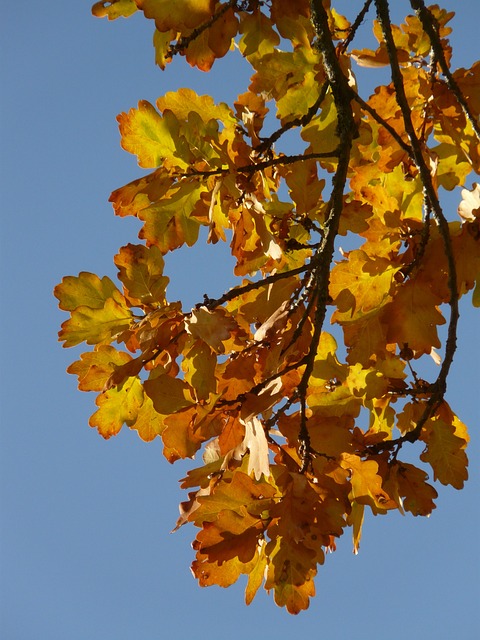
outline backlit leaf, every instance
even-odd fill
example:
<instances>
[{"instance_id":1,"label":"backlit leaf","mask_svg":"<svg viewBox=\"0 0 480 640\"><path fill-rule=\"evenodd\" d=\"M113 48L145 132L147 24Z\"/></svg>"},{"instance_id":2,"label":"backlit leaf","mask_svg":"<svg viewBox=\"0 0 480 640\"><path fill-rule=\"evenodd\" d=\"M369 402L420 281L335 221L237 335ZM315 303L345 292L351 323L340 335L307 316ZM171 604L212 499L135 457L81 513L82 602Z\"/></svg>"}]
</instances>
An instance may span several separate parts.
<instances>
[{"instance_id":1,"label":"backlit leaf","mask_svg":"<svg viewBox=\"0 0 480 640\"><path fill-rule=\"evenodd\" d=\"M420 456L421 460L430 464L433 470L435 480L439 480L442 484L451 485L457 489L461 489L468 478L468 474L467 470L468 462L466 454L464 450L467 444L464 439L456 435L456 425L450 424L439 418L435 419L430 419L426 428L426 432L422 438L427 444L426 449Z\"/></svg>"},{"instance_id":2,"label":"backlit leaf","mask_svg":"<svg viewBox=\"0 0 480 640\"><path fill-rule=\"evenodd\" d=\"M127 113L120 114L118 118L122 147L127 151L137 156L139 166L146 168L157 168L165 161L170 165L186 168L188 165L182 156L183 151L177 149L178 144L178 123L174 115L169 112L162 117L148 101L143 100L138 103L138 109L132 109Z\"/></svg>"},{"instance_id":3,"label":"backlit leaf","mask_svg":"<svg viewBox=\"0 0 480 640\"><path fill-rule=\"evenodd\" d=\"M106 439L118 434L124 423L131 426L135 421L143 401L143 391L142 386L138 378L131 378L125 384L120 387L115 387L99 395L96 402L99 408L91 417L89 423L91 427L95 427L102 436Z\"/></svg>"},{"instance_id":4,"label":"backlit leaf","mask_svg":"<svg viewBox=\"0 0 480 640\"><path fill-rule=\"evenodd\" d=\"M108 1L102 0L94 4L92 8L92 14L96 17L108 17L109 20L113 20L119 17L128 17L137 11L137 3L133 0L112 0Z\"/></svg>"},{"instance_id":5,"label":"backlit leaf","mask_svg":"<svg viewBox=\"0 0 480 640\"><path fill-rule=\"evenodd\" d=\"M114 284L106 275L101 279L94 274L86 272L81 272L78 277L70 276L65 277L60 284L55 287L54 293L59 301L59 307L66 311L72 311L81 306L85 306L95 309L102 309L108 298L114 298L120 303L122 296Z\"/></svg>"},{"instance_id":6,"label":"backlit leaf","mask_svg":"<svg viewBox=\"0 0 480 640\"><path fill-rule=\"evenodd\" d=\"M370 17L365 7L352 8L351 22L326 1L117 0L94 3L92 13L112 20L140 10L152 26L156 62L163 70L186 63L208 73L220 57L239 58L237 68L225 66L216 87L220 92L250 78L231 105L181 87L118 115L122 147L137 157L139 166L148 170L110 195L116 216L140 219L139 244L126 243L115 256L118 284L85 271L63 279L53 293L68 316L58 336L65 346L90 345L69 368L81 390L96 392L96 409L89 422L105 439L117 434L125 424L147 443L159 436L168 462L198 457L197 468L188 470L180 486L189 493L181 505L176 530L188 522L197 528L192 569L201 586L229 586L245 575L247 605L262 586L293 615L305 610L315 592L315 575L347 527L352 529L354 553L359 551L366 506L376 515L392 510L424 517L431 514L438 494L415 459L432 467L434 480L461 490L467 477L467 429L443 399L459 333L458 299L473 290L472 304L480 307L480 196L474 176L480 171L480 63L455 71L448 37L453 14L434 4L397 24L385 20L381 2L371 25L378 45L366 48L356 29ZM183 246L182 259L169 273L175 285L180 262L184 278L194 281L195 262L186 254L201 239L230 251L233 280L226 290L217 291L215 269L191 302L168 300L169 255ZM457 220L442 192L463 186ZM467 394L472 375L461 378ZM379 66L391 67L381 74L369 70Z\"/></svg>"},{"instance_id":7,"label":"backlit leaf","mask_svg":"<svg viewBox=\"0 0 480 640\"><path fill-rule=\"evenodd\" d=\"M151 398L155 410L160 414L167 416L187 407L193 404L193 400L191 394L189 385L185 382L179 379L163 374L150 379L144 382L144 388L147 394Z\"/></svg>"},{"instance_id":8,"label":"backlit leaf","mask_svg":"<svg viewBox=\"0 0 480 640\"><path fill-rule=\"evenodd\" d=\"M134 307L140 304L147 305L157 305L165 303L165 290L169 280L163 273L164 261L161 253L157 247L153 246L148 248L142 245L129 244L121 248L115 259L115 263L119 270L119 278L122 282L126 290L126 294Z\"/></svg>"},{"instance_id":9,"label":"backlit leaf","mask_svg":"<svg viewBox=\"0 0 480 640\"><path fill-rule=\"evenodd\" d=\"M70 347L85 342L88 344L97 344L110 340L123 331L129 328L132 320L132 314L129 308L124 305L118 303L112 298L108 298L103 308L93 308L85 306L77 307L71 314L71 318L62 324L62 328L59 334L59 340L64 341L64 347Z\"/></svg>"},{"instance_id":10,"label":"backlit leaf","mask_svg":"<svg viewBox=\"0 0 480 640\"><path fill-rule=\"evenodd\" d=\"M142 10L147 18L151 18L155 20L156 27L160 31L165 31L172 29L179 31L196 27L203 22L210 18L215 4L214 0L183 0L173 3L168 0L135 0L138 8Z\"/></svg>"}]
</instances>

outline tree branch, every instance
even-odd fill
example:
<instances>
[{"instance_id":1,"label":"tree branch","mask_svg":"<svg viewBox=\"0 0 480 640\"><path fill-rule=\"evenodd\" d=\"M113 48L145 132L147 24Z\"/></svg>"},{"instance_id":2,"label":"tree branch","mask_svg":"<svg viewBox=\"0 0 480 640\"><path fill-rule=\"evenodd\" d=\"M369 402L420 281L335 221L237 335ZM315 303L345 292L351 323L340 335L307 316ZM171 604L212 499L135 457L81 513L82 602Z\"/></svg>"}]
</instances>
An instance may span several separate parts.
<instances>
[{"instance_id":1,"label":"tree branch","mask_svg":"<svg viewBox=\"0 0 480 640\"><path fill-rule=\"evenodd\" d=\"M411 5L421 22L423 27L429 38L437 60L446 79L447 84L461 106L467 118L471 124L478 138L480 139L480 126L471 112L463 94L454 78L446 61L439 34L437 21L428 8L426 8L423 0L411 0Z\"/></svg>"},{"instance_id":2,"label":"tree branch","mask_svg":"<svg viewBox=\"0 0 480 640\"><path fill-rule=\"evenodd\" d=\"M437 222L443 241L447 258L448 268L448 285L450 293L450 318L444 358L439 375L433 386L434 390L415 429L399 439L400 444L406 441L413 442L418 440L424 424L430 417L443 398L446 388L446 381L453 359L456 348L456 333L459 316L458 303L459 296L457 286L456 268L448 223L444 215L433 183L431 174L423 156L421 144L415 133L410 111L404 88L403 78L398 61L392 32L387 0L375 0L378 18L381 26L391 67L392 79L395 88L396 98L402 113L406 131L409 137L416 165L419 171L423 186L427 209L431 209Z\"/></svg>"},{"instance_id":3,"label":"tree branch","mask_svg":"<svg viewBox=\"0 0 480 640\"><path fill-rule=\"evenodd\" d=\"M337 112L337 134L340 139L337 169L332 182L332 191L328 205L328 214L325 224L325 234L318 250L312 261L315 265L316 293L317 305L314 318L314 332L306 362L306 366L298 388L300 406L299 453L302 460L301 473L306 472L310 466L312 454L306 416L306 397L308 385L313 369L326 313L330 268L333 257L336 237L338 233L340 219L343 209L343 195L345 188L353 138L357 132L351 105L351 94L347 80L339 64L329 29L327 12L321 0L311 0L312 21L318 38L317 46L322 55L322 61L332 92Z\"/></svg>"}]
</instances>

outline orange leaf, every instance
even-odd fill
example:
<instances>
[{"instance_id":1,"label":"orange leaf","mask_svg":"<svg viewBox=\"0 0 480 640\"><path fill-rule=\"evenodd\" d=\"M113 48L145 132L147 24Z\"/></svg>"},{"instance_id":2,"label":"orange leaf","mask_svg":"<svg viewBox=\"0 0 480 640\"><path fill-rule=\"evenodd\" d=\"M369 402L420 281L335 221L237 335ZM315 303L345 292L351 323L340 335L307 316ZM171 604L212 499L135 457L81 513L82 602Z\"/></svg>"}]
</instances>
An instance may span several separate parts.
<instances>
[{"instance_id":1,"label":"orange leaf","mask_svg":"<svg viewBox=\"0 0 480 640\"><path fill-rule=\"evenodd\" d=\"M181 32L186 29L193 29L209 19L213 13L215 4L215 0L183 0L172 3L170 0L135 0L139 9L143 11L146 17L154 19L157 29L162 32L171 29Z\"/></svg>"}]
</instances>

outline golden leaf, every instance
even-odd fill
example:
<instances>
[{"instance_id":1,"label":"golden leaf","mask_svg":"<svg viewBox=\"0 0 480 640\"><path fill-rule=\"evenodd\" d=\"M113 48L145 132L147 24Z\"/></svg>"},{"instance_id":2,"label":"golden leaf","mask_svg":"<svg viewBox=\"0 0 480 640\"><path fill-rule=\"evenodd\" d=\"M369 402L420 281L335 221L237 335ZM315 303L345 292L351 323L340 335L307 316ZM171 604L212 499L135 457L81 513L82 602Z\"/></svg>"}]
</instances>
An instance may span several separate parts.
<instances>
[{"instance_id":1,"label":"golden leaf","mask_svg":"<svg viewBox=\"0 0 480 640\"><path fill-rule=\"evenodd\" d=\"M102 391L111 375L120 367L133 360L128 353L119 351L110 345L99 345L95 351L81 354L80 359L69 366L67 372L78 376L78 386L81 391Z\"/></svg>"},{"instance_id":2,"label":"golden leaf","mask_svg":"<svg viewBox=\"0 0 480 640\"><path fill-rule=\"evenodd\" d=\"M422 438L426 443L426 449L420 456L421 460L430 464L434 473L434 479L445 485L450 485L457 489L461 489L468 478L468 460L464 450L467 443L465 439L456 435L456 426L447 422L440 418L434 417L427 421Z\"/></svg>"},{"instance_id":3,"label":"golden leaf","mask_svg":"<svg viewBox=\"0 0 480 640\"><path fill-rule=\"evenodd\" d=\"M97 398L96 403L99 408L91 417L89 421L90 426L97 428L98 432L106 439L118 434L125 422L130 427L135 421L143 401L143 389L139 378L130 378L121 386L115 387L101 394Z\"/></svg>"},{"instance_id":4,"label":"golden leaf","mask_svg":"<svg viewBox=\"0 0 480 640\"><path fill-rule=\"evenodd\" d=\"M381 476L378 473L378 464L373 460L362 460L359 456L346 453L342 453L340 464L343 468L349 470L351 474L351 499L359 504L368 505L375 514L382 513L389 509L396 508L396 504L391 499L382 486L383 481Z\"/></svg>"},{"instance_id":5,"label":"golden leaf","mask_svg":"<svg viewBox=\"0 0 480 640\"><path fill-rule=\"evenodd\" d=\"M394 275L401 267L384 258L371 259L363 250L355 250L348 253L348 259L339 263L332 270L329 291L337 308L331 320L343 323L360 319L372 313L375 314L392 299L391 295Z\"/></svg>"},{"instance_id":6,"label":"golden leaf","mask_svg":"<svg viewBox=\"0 0 480 640\"><path fill-rule=\"evenodd\" d=\"M71 318L63 323L59 336L59 340L64 341L64 347L69 347L74 346L84 341L88 344L98 344L106 341L110 342L116 335L129 328L132 320L132 311L123 304L119 304L112 298L108 298L103 308L93 308L85 306L77 307L71 314Z\"/></svg>"},{"instance_id":7,"label":"golden leaf","mask_svg":"<svg viewBox=\"0 0 480 640\"><path fill-rule=\"evenodd\" d=\"M178 31L182 31L194 28L206 21L211 17L215 4L215 0L183 0L172 3L170 0L135 0L139 9L142 10L147 18L154 19L157 29L162 32L171 29Z\"/></svg>"},{"instance_id":8,"label":"golden leaf","mask_svg":"<svg viewBox=\"0 0 480 640\"><path fill-rule=\"evenodd\" d=\"M143 100L138 103L138 109L132 109L127 113L121 113L117 118L120 130L122 147L127 151L137 156L139 166L146 168L153 168L161 166L165 160L169 166L177 166L183 169L188 168L188 158L183 158L183 150L178 151L178 133L179 127L178 122L173 113L167 112L162 117L148 101Z\"/></svg>"}]
</instances>

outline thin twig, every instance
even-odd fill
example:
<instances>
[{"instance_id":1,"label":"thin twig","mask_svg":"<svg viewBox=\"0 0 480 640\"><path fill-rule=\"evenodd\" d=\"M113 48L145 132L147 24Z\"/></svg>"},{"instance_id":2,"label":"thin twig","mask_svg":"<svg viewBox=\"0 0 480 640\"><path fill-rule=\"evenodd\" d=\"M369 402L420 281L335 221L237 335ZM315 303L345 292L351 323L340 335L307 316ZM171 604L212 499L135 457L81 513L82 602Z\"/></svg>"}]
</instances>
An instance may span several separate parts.
<instances>
[{"instance_id":1,"label":"thin twig","mask_svg":"<svg viewBox=\"0 0 480 640\"><path fill-rule=\"evenodd\" d=\"M251 282L245 285L235 287L217 299L211 299L206 295L204 302L196 304L196 307L206 306L209 310L215 308L248 292L287 278L294 276L312 269L311 262L309 265L305 265L285 272L279 272L255 282Z\"/></svg>"},{"instance_id":2,"label":"thin twig","mask_svg":"<svg viewBox=\"0 0 480 640\"><path fill-rule=\"evenodd\" d=\"M318 97L314 104L310 107L305 115L294 119L286 123L267 138L263 140L261 144L255 147L254 151L259 154L263 153L273 145L284 133L293 128L300 126L305 127L312 119L316 114L321 104L325 98L328 89L329 83L325 82L321 89Z\"/></svg>"},{"instance_id":3,"label":"thin twig","mask_svg":"<svg viewBox=\"0 0 480 640\"><path fill-rule=\"evenodd\" d=\"M343 40L340 46L340 52L344 53L354 38L358 29L362 23L372 3L372 0L366 0L366 1L362 9L357 16L353 24L350 28L348 36Z\"/></svg>"},{"instance_id":4,"label":"thin twig","mask_svg":"<svg viewBox=\"0 0 480 640\"><path fill-rule=\"evenodd\" d=\"M353 88L349 88L356 102L376 120L380 125L384 127L397 142L402 149L413 159L413 154L411 146L407 144L389 123L383 118L365 101L361 97Z\"/></svg>"},{"instance_id":5,"label":"thin twig","mask_svg":"<svg viewBox=\"0 0 480 640\"><path fill-rule=\"evenodd\" d=\"M175 174L175 177L184 177L201 176L206 177L218 175L226 175L232 172L250 174L250 175L270 167L280 165L287 165L307 160L316 159L336 157L338 154L338 148L331 151L305 154L301 154L289 156L283 155L268 160L239 167L225 168L209 170L197 170L193 169L187 172Z\"/></svg>"}]
</instances>

